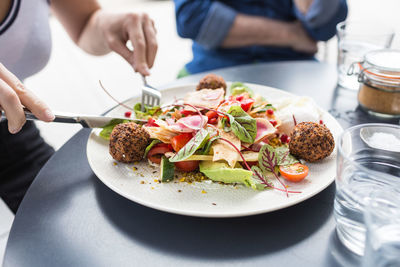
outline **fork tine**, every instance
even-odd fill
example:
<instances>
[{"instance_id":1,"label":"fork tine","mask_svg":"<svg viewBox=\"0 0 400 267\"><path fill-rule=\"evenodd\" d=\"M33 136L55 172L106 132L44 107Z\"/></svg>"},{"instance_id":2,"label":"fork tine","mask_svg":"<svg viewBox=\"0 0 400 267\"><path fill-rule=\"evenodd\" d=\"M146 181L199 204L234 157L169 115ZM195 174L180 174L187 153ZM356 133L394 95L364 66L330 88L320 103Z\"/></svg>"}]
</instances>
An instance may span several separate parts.
<instances>
[{"instance_id":1,"label":"fork tine","mask_svg":"<svg viewBox=\"0 0 400 267\"><path fill-rule=\"evenodd\" d=\"M145 110L144 106L145 104L145 92L146 91L142 90L142 94L141 107L141 111L144 112Z\"/></svg>"}]
</instances>

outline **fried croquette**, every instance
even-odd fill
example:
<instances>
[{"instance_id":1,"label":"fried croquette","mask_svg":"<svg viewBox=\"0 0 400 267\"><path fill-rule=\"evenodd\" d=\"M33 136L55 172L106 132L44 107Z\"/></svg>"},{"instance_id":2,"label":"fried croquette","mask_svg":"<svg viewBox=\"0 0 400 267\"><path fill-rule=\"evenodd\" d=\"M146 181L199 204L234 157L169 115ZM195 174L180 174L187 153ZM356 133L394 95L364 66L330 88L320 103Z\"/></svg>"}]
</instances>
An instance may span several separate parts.
<instances>
[{"instance_id":1,"label":"fried croquette","mask_svg":"<svg viewBox=\"0 0 400 267\"><path fill-rule=\"evenodd\" d=\"M332 152L334 148L335 144L333 136L329 129L325 125L321 125L313 122L303 122L296 125L293 129L290 135L289 149L291 154L297 157L305 160L309 162L315 162L323 159L329 156Z\"/></svg>"},{"instance_id":2,"label":"fried croquette","mask_svg":"<svg viewBox=\"0 0 400 267\"><path fill-rule=\"evenodd\" d=\"M150 141L150 136L148 132L134 122L125 123L116 125L113 130L110 136L109 152L114 159L118 161L128 163L142 160L146 148Z\"/></svg>"},{"instance_id":3,"label":"fried croquette","mask_svg":"<svg viewBox=\"0 0 400 267\"><path fill-rule=\"evenodd\" d=\"M208 74L202 78L197 86L196 90L207 89L217 89L222 88L226 93L226 90L227 86L225 80L220 76L213 74Z\"/></svg>"}]
</instances>

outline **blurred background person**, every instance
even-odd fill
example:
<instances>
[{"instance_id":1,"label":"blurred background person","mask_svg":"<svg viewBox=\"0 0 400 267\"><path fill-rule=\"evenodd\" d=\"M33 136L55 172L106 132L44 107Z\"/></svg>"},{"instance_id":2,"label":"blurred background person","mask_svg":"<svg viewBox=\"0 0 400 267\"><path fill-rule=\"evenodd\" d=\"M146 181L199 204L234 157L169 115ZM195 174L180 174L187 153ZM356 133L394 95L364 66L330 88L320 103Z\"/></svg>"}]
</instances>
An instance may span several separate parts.
<instances>
[{"instance_id":1,"label":"blurred background person","mask_svg":"<svg viewBox=\"0 0 400 267\"><path fill-rule=\"evenodd\" d=\"M317 51L317 41L327 41L336 34L336 24L342 21L347 17L347 5L346 0L239 0L235 1L227 0L205 0L201 1L193 0L174 0L178 35L184 38L189 38L193 40L192 50L193 58L178 75L180 77L213 69L258 62L266 62L286 60L309 60L314 59L314 55Z\"/></svg>"},{"instance_id":2,"label":"blurred background person","mask_svg":"<svg viewBox=\"0 0 400 267\"><path fill-rule=\"evenodd\" d=\"M157 50L156 32L153 21L145 14L126 13L122 14L114 14L103 11L95 0L47 0L0 0L0 108L5 111L9 121L5 120L0 123L0 196L11 209L15 213L26 191L43 164L47 161L54 151L41 137L39 131L32 122L26 122L22 111L23 106L30 108L37 117L45 121L51 121L54 117L50 109L25 87L22 81L40 71L48 62L51 51L51 39L49 25L49 10L57 17L64 27L73 41L86 52L95 55L104 55L111 51L115 51L125 59L135 70L143 75L150 75L149 69L153 66ZM132 43L133 51L126 46L128 40Z\"/></svg>"}]
</instances>

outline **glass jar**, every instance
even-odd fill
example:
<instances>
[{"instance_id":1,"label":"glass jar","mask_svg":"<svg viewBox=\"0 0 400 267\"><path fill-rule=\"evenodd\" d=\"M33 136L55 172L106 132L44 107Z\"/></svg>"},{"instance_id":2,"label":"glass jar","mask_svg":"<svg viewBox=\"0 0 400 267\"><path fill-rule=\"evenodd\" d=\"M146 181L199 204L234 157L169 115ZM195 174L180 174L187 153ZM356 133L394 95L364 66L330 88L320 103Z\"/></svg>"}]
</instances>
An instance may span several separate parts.
<instances>
[{"instance_id":1,"label":"glass jar","mask_svg":"<svg viewBox=\"0 0 400 267\"><path fill-rule=\"evenodd\" d=\"M385 117L400 117L400 50L395 50L386 49L382 50L375 50L367 53L364 57L364 62L357 63L359 68L358 79L360 84L358 96L358 102L362 108L373 115Z\"/></svg>"}]
</instances>

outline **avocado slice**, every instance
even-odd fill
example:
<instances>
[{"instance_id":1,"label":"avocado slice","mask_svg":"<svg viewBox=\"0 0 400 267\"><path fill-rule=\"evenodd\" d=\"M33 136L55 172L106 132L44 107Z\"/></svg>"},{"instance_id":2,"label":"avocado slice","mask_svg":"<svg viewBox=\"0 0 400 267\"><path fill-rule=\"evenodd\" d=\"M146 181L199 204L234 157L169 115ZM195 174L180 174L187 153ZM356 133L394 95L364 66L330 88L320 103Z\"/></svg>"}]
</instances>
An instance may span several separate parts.
<instances>
[{"instance_id":1,"label":"avocado slice","mask_svg":"<svg viewBox=\"0 0 400 267\"><path fill-rule=\"evenodd\" d=\"M174 179L175 165L169 161L167 157L163 156L162 155L160 166L160 178L162 182L169 182L173 180Z\"/></svg>"},{"instance_id":2,"label":"avocado slice","mask_svg":"<svg viewBox=\"0 0 400 267\"><path fill-rule=\"evenodd\" d=\"M258 188L257 184L252 177L252 172L241 168L230 168L228 164L224 162L202 161L200 163L200 171L209 178L214 181L222 182L227 183L240 183L244 184L248 187L250 187L255 190L259 189Z\"/></svg>"}]
</instances>

